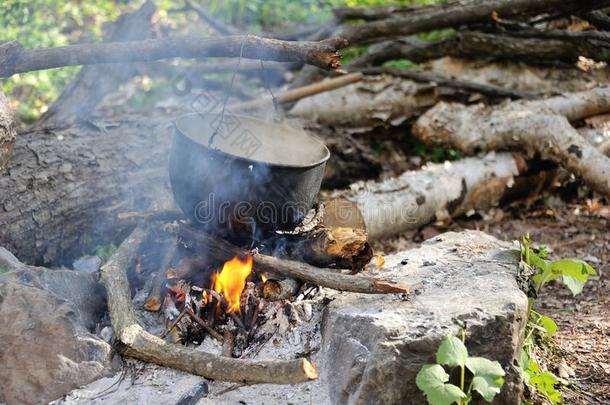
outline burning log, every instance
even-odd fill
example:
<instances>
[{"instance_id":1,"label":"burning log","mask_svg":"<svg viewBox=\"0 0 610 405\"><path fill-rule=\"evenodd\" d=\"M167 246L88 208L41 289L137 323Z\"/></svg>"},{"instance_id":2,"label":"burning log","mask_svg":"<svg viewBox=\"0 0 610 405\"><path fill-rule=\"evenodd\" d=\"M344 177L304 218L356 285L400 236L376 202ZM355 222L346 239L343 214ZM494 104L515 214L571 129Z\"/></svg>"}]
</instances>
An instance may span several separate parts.
<instances>
[{"instance_id":1,"label":"burning log","mask_svg":"<svg viewBox=\"0 0 610 405\"><path fill-rule=\"evenodd\" d=\"M390 281L361 275L348 275L336 272L335 270L316 267L305 263L292 260L281 259L255 252L252 256L254 265L258 270L277 274L309 282L313 284L338 290L372 294L401 293L409 293L409 287L397 284ZM194 229L182 223L178 230L179 234L187 243L191 243L199 248L203 246L207 248L209 255L223 262L233 256L248 256L250 252L235 246L221 239Z\"/></svg>"},{"instance_id":2,"label":"burning log","mask_svg":"<svg viewBox=\"0 0 610 405\"><path fill-rule=\"evenodd\" d=\"M286 62L300 62L313 65L324 69L336 69L340 67L340 55L338 51L348 45L344 38L332 38L317 42L291 42L259 37L252 35L217 38L203 38L191 37L155 39L140 41L81 44L52 48L25 49L16 41L7 42L0 45L0 77L8 77L17 73L67 66L125 62L142 62L179 57L188 58L229 57L239 57Z\"/></svg>"},{"instance_id":3,"label":"burning log","mask_svg":"<svg viewBox=\"0 0 610 405\"><path fill-rule=\"evenodd\" d=\"M544 159L549 159L577 174L594 190L606 196L610 196L610 159L588 142L571 126L569 122L610 111L610 87L601 87L590 91L568 94L543 100L524 103L514 102L506 106L487 107L480 105L468 107L460 104L439 103L417 120L412 132L425 143L450 145L466 153L474 153L479 151L523 148L527 150L530 156L538 154Z\"/></svg>"},{"instance_id":4,"label":"burning log","mask_svg":"<svg viewBox=\"0 0 610 405\"><path fill-rule=\"evenodd\" d=\"M290 278L286 278L281 280L268 279L263 283L262 290L263 298L268 301L275 301L287 299L295 296L298 292L301 285L297 280Z\"/></svg>"},{"instance_id":5,"label":"burning log","mask_svg":"<svg viewBox=\"0 0 610 405\"><path fill-rule=\"evenodd\" d=\"M131 303L129 285L126 273L126 269L133 260L137 247L145 237L145 230L137 227L107 263L103 266L100 272L101 281L107 292L110 317L116 335L121 345L120 351L125 355L164 366L171 367L208 378L223 381L257 383L291 384L309 381L318 377L315 367L304 358L293 360L255 361L222 357L177 345L169 344L145 331L138 323Z\"/></svg>"},{"instance_id":6,"label":"burning log","mask_svg":"<svg viewBox=\"0 0 610 405\"><path fill-rule=\"evenodd\" d=\"M159 311L161 307L162 292L166 279L166 272L177 250L177 244L174 240L163 257L163 259L154 273L153 278L151 281L151 289L143 305L143 308L148 311L155 312Z\"/></svg>"},{"instance_id":7,"label":"burning log","mask_svg":"<svg viewBox=\"0 0 610 405\"><path fill-rule=\"evenodd\" d=\"M322 227L311 232L307 238L302 249L304 260L308 263L318 266L326 266L333 265L339 268L348 268L354 270L361 270L373 255L373 251L368 242L366 230L346 227Z\"/></svg>"}]
</instances>

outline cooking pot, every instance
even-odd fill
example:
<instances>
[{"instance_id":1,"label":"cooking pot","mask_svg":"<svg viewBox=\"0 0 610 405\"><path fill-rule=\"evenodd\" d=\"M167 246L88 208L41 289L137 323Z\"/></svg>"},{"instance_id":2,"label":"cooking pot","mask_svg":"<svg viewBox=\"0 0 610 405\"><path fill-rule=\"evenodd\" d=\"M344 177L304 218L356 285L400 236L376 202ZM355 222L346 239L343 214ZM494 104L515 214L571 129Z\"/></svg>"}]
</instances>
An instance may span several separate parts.
<instances>
[{"instance_id":1,"label":"cooking pot","mask_svg":"<svg viewBox=\"0 0 610 405\"><path fill-rule=\"evenodd\" d=\"M170 180L176 202L195 225L202 225L211 230L241 228L235 224L250 224L267 231L291 229L300 222L312 205L319 191L326 163L330 155L329 151L321 141L303 131L284 124L275 123L241 115L209 113L205 114L193 113L178 118L175 123L175 133L170 154Z\"/></svg>"}]
</instances>

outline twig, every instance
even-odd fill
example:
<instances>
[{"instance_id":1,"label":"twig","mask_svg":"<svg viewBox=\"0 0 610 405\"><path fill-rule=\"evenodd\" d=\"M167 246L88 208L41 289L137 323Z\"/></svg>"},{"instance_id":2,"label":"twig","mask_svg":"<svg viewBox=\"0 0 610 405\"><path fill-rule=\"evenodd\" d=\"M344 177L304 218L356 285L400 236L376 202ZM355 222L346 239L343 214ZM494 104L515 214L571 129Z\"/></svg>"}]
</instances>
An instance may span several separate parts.
<instances>
[{"instance_id":1,"label":"twig","mask_svg":"<svg viewBox=\"0 0 610 405\"><path fill-rule=\"evenodd\" d=\"M221 335L213 329L214 328L194 313L190 308L186 307L186 313L195 321L207 331L211 336L217 340L222 343L224 339L222 335Z\"/></svg>"},{"instance_id":2,"label":"twig","mask_svg":"<svg viewBox=\"0 0 610 405\"><path fill-rule=\"evenodd\" d=\"M497 86L472 82L456 79L447 78L436 74L423 72L415 70L384 67L373 67L371 68L365 68L361 70L364 74L373 75L387 74L392 76L404 78L420 82L430 82L439 85L488 95L498 97L507 97L513 99L532 99L536 97L536 94L511 90Z\"/></svg>"},{"instance_id":3,"label":"twig","mask_svg":"<svg viewBox=\"0 0 610 405\"><path fill-rule=\"evenodd\" d=\"M173 329L180 321L186 313L188 308L189 307L185 306L178 316L175 319L169 326L160 336L161 339L165 338Z\"/></svg>"}]
</instances>

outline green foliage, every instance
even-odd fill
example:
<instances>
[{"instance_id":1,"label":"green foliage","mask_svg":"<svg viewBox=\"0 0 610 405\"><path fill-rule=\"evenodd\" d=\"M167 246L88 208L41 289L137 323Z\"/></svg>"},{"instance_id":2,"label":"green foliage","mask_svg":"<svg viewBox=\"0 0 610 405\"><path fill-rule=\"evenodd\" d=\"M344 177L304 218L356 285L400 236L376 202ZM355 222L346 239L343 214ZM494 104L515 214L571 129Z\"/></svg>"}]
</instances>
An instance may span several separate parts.
<instances>
[{"instance_id":1,"label":"green foliage","mask_svg":"<svg viewBox=\"0 0 610 405\"><path fill-rule=\"evenodd\" d=\"M93 254L97 256L104 262L108 261L117 250L117 247L113 244L108 244L110 245L97 246Z\"/></svg>"},{"instance_id":2,"label":"green foliage","mask_svg":"<svg viewBox=\"0 0 610 405\"><path fill-rule=\"evenodd\" d=\"M116 18L120 12L116 2L108 0L89 0L85 2L77 1L49 0L25 1L21 0L3 0L0 10L0 41L18 40L24 47L42 47L63 46L71 43L97 40L101 37L102 23ZM80 68L77 67L64 68L17 75L0 81L0 89L7 94L16 106L18 119L29 123L36 119L58 95L66 84Z\"/></svg>"},{"instance_id":3,"label":"green foliage","mask_svg":"<svg viewBox=\"0 0 610 405\"><path fill-rule=\"evenodd\" d=\"M480 357L470 357L464 343L465 333L462 329L462 340L452 335L447 335L437 349L436 358L437 364L425 364L416 376L416 385L424 393L429 404L434 405L449 405L455 403L459 405L469 404L473 398L474 392L478 392L485 401L490 402L500 391L503 384L505 372L497 361L493 361ZM450 371L456 367L460 368L460 376L459 387L449 382L450 376L447 372L446 368ZM466 392L464 390L466 383L466 368L471 373L470 383Z\"/></svg>"},{"instance_id":4,"label":"green foliage","mask_svg":"<svg viewBox=\"0 0 610 405\"><path fill-rule=\"evenodd\" d=\"M415 155L436 163L441 163L447 161L452 161L460 159L464 156L462 153L454 149L441 147L430 147L419 140L411 136L406 136L405 142L406 144L406 148L410 154Z\"/></svg>"},{"instance_id":5,"label":"green foliage","mask_svg":"<svg viewBox=\"0 0 610 405\"><path fill-rule=\"evenodd\" d=\"M453 403L457 403L467 396L459 387L449 383L449 376L441 365L437 364L425 364L417 375L416 380L417 387L424 392L429 403L433 405L448 405Z\"/></svg>"},{"instance_id":6,"label":"green foliage","mask_svg":"<svg viewBox=\"0 0 610 405\"><path fill-rule=\"evenodd\" d=\"M418 66L417 64L407 59L399 59L397 60L392 60L384 62L383 66L388 67L402 69L408 69L413 68Z\"/></svg>"},{"instance_id":7,"label":"green foliage","mask_svg":"<svg viewBox=\"0 0 610 405\"><path fill-rule=\"evenodd\" d=\"M536 298L547 283L553 280L559 280L575 295L579 294L582 290L589 277L597 275L596 271L587 263L578 259L563 259L552 261L547 259L548 249L543 245L537 249L533 247L532 242L529 236L523 236L519 242L521 257L521 266L530 274L534 289L534 297L530 297L528 308L528 322L526 328L526 336L520 363L525 382L532 391L536 391L553 404L561 403L563 400L560 393L555 387L559 381L551 372L543 370L533 357L533 353L537 345L542 341L550 339L556 332L558 327L554 320L533 310L533 305Z\"/></svg>"}]
</instances>

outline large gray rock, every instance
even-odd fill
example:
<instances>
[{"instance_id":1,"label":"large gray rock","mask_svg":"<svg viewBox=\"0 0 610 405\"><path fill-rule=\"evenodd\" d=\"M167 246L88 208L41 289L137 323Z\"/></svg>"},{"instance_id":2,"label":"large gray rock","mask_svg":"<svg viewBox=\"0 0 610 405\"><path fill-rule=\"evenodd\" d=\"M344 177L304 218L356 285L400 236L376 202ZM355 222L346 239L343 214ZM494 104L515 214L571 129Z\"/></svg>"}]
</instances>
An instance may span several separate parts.
<instances>
[{"instance_id":1,"label":"large gray rock","mask_svg":"<svg viewBox=\"0 0 610 405\"><path fill-rule=\"evenodd\" d=\"M470 354L500 361L507 373L506 382L501 393L493 402L499 404L519 404L522 390L521 378L515 366L520 351L527 310L527 298L516 283L518 256L509 243L502 242L486 234L474 232L446 233L423 243L420 248L386 257L386 263L379 275L419 286L408 302L392 296L353 294L340 294L327 308L323 324L321 358L324 363L321 368L322 378L329 388L331 401L338 404L422 404L426 401L415 385L415 376L424 363L433 363L437 346L447 333L458 334L457 320L467 323L467 344Z\"/></svg>"},{"instance_id":2,"label":"large gray rock","mask_svg":"<svg viewBox=\"0 0 610 405\"><path fill-rule=\"evenodd\" d=\"M52 270L24 265L5 249L0 248L0 362L0 401L9 404L43 404L62 396L71 390L99 378L112 369L112 349L107 343L91 334L88 329L94 326L104 305L104 299L94 275L66 270Z\"/></svg>"}]
</instances>

